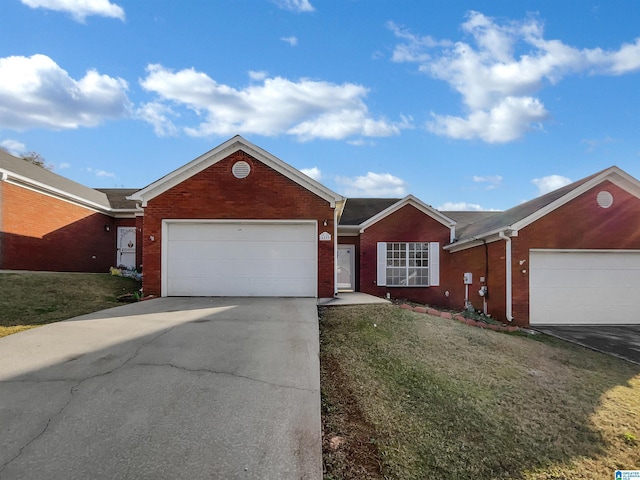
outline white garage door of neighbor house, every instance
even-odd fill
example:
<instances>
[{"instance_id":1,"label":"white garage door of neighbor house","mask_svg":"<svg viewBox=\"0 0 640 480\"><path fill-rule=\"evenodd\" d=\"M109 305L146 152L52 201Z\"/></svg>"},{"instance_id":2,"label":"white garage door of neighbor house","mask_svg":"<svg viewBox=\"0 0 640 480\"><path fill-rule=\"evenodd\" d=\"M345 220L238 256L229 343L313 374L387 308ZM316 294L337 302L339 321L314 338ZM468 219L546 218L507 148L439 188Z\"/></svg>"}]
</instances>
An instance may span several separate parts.
<instances>
[{"instance_id":1,"label":"white garage door of neighbor house","mask_svg":"<svg viewBox=\"0 0 640 480\"><path fill-rule=\"evenodd\" d=\"M166 286L164 290L168 296L278 296L315 297L317 293L317 255L316 228L314 223L273 223L167 222L163 279Z\"/></svg>"},{"instance_id":2,"label":"white garage door of neighbor house","mask_svg":"<svg viewBox=\"0 0 640 480\"><path fill-rule=\"evenodd\" d=\"M640 324L640 251L623 251L609 250L585 251L530 250L530 325L561 324L569 325L588 324Z\"/></svg>"}]
</instances>

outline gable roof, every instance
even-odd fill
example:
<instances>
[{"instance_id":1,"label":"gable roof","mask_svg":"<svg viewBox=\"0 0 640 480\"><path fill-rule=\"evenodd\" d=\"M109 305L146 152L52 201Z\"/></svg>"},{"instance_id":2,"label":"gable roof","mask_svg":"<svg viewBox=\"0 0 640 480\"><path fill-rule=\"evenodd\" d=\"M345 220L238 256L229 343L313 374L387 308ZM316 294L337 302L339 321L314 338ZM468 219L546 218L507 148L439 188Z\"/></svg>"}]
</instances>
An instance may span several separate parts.
<instances>
[{"instance_id":1,"label":"gable roof","mask_svg":"<svg viewBox=\"0 0 640 480\"><path fill-rule=\"evenodd\" d=\"M0 150L0 180L5 181L52 195L99 210L108 211L111 207L106 194L80 184L46 169L38 166Z\"/></svg>"},{"instance_id":2,"label":"gable roof","mask_svg":"<svg viewBox=\"0 0 640 480\"><path fill-rule=\"evenodd\" d=\"M96 190L105 194L112 209L117 210L137 210L137 205L135 201L127 199L128 197L140 189L134 188L96 188Z\"/></svg>"},{"instance_id":3,"label":"gable roof","mask_svg":"<svg viewBox=\"0 0 640 480\"><path fill-rule=\"evenodd\" d=\"M439 222L450 229L451 233L451 239L453 240L455 233L455 228L456 222L439 211L428 205L412 195L409 195L404 198L397 201L388 207L371 217L367 220L359 224L359 231L362 233L367 228L394 213L405 206L410 205Z\"/></svg>"},{"instance_id":4,"label":"gable roof","mask_svg":"<svg viewBox=\"0 0 640 480\"><path fill-rule=\"evenodd\" d=\"M470 247L477 241L487 240L491 236L497 235L501 232L512 234L525 227L579 196L595 186L607 180L628 191L634 192L636 196L640 197L640 182L615 166L606 169L512 208L487 217L469 225L460 232L460 236L455 243L444 248Z\"/></svg>"},{"instance_id":5,"label":"gable roof","mask_svg":"<svg viewBox=\"0 0 640 480\"><path fill-rule=\"evenodd\" d=\"M338 202L342 202L344 198L266 151L248 141L239 135L237 135L206 153L159 179L128 197L131 200L141 201L143 207L152 199L165 192L189 178L240 150L252 156L258 160L301 186L329 202L333 208Z\"/></svg>"},{"instance_id":6,"label":"gable roof","mask_svg":"<svg viewBox=\"0 0 640 480\"><path fill-rule=\"evenodd\" d=\"M339 226L357 226L399 201L401 199L393 198L347 198L339 222Z\"/></svg>"}]
</instances>

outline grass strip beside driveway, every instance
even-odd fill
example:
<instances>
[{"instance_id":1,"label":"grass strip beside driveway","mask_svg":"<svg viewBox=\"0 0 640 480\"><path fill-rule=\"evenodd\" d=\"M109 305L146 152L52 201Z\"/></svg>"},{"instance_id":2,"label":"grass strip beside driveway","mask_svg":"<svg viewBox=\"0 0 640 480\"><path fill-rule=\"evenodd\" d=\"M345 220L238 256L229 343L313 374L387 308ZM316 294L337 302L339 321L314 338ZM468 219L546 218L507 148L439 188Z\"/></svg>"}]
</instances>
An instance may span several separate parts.
<instances>
[{"instance_id":1,"label":"grass strip beside driveway","mask_svg":"<svg viewBox=\"0 0 640 480\"><path fill-rule=\"evenodd\" d=\"M39 325L50 323L101 310L119 305L116 298L122 294L134 292L140 288L140 282L127 278L103 274L32 272L0 273L0 337L4 336Z\"/></svg>"},{"instance_id":2,"label":"grass strip beside driveway","mask_svg":"<svg viewBox=\"0 0 640 480\"><path fill-rule=\"evenodd\" d=\"M325 472L325 479L374 478L432 479L451 478L496 479L593 479L612 478L616 469L640 469L640 367L623 361L544 336L527 337L472 328L454 321L406 311L392 306L358 306L321 309L321 368Z\"/></svg>"}]
</instances>

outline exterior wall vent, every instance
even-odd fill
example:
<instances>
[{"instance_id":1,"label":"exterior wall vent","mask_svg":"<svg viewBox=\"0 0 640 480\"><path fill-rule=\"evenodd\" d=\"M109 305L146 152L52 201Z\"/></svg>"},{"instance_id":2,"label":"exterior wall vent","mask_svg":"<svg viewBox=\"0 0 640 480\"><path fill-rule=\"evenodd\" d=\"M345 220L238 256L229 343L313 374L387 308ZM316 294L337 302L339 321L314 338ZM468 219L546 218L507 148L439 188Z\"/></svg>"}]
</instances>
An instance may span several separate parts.
<instances>
[{"instance_id":1,"label":"exterior wall vent","mask_svg":"<svg viewBox=\"0 0 640 480\"><path fill-rule=\"evenodd\" d=\"M243 161L239 161L234 164L232 168L232 172L235 177L239 179L244 179L249 175L251 168L247 162Z\"/></svg>"},{"instance_id":2,"label":"exterior wall vent","mask_svg":"<svg viewBox=\"0 0 640 480\"><path fill-rule=\"evenodd\" d=\"M606 191L600 191L597 195L597 202L600 207L605 209L611 207L614 201L613 196L610 192Z\"/></svg>"}]
</instances>

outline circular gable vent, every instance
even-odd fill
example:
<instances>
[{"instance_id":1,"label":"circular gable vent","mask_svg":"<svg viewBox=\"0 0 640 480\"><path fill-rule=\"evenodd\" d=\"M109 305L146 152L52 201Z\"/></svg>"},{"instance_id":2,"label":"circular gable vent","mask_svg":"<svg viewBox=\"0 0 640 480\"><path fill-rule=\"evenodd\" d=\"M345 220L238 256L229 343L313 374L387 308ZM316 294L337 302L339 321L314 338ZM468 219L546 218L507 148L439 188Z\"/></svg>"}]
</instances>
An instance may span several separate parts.
<instances>
[{"instance_id":1,"label":"circular gable vent","mask_svg":"<svg viewBox=\"0 0 640 480\"><path fill-rule=\"evenodd\" d=\"M232 170L233 175L237 178L240 179L246 178L249 174L251 169L250 165L244 161L238 161L233 165Z\"/></svg>"},{"instance_id":2,"label":"circular gable vent","mask_svg":"<svg viewBox=\"0 0 640 480\"><path fill-rule=\"evenodd\" d=\"M609 208L613 203L613 197L611 193L607 191L600 191L597 195L597 201L598 205L602 208Z\"/></svg>"}]
</instances>

